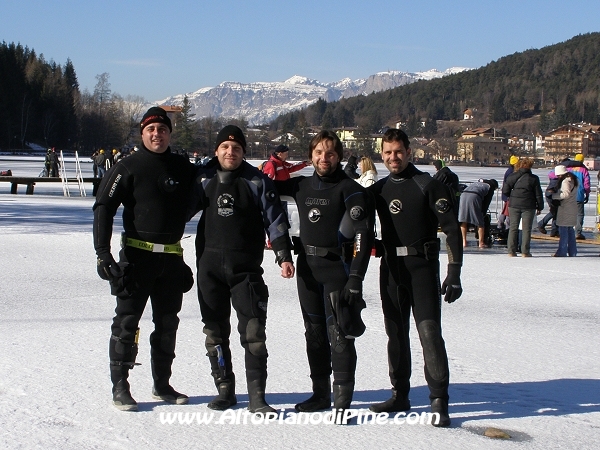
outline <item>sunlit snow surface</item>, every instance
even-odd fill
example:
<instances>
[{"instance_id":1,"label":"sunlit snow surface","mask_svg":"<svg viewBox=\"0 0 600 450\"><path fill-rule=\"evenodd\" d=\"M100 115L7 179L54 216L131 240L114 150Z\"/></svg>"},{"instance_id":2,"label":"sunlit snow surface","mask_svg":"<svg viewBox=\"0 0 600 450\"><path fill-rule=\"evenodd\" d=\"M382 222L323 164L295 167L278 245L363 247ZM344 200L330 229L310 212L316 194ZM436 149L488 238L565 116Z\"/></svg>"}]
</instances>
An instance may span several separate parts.
<instances>
[{"instance_id":1,"label":"sunlit snow surface","mask_svg":"<svg viewBox=\"0 0 600 450\"><path fill-rule=\"evenodd\" d=\"M1 183L0 190L0 448L159 448L301 448L474 448L594 448L600 428L600 316L598 282L600 246L578 243L578 258L551 258L557 242L533 240L533 258L507 258L505 248L466 249L462 281L465 293L454 305L443 304L443 328L451 369L450 405L452 428L439 430L429 425L363 424L343 427L324 424L216 424L223 413L215 413L212 424L161 424L167 413L210 413L205 404L216 394L206 355L195 289L185 294L172 379L173 387L189 395L191 404L179 407L152 400L148 337L152 329L150 306L141 321L140 364L131 373L132 392L141 407L138 413L122 413L111 405L107 350L114 305L107 283L96 275L92 238L91 185L87 197L63 198L60 186L37 184L34 196L9 194L9 184ZM282 279L270 253L265 254L264 269L271 296L267 329L269 357L267 400L284 415L292 412L294 404L308 397L311 385L304 347L304 333L294 280ZM358 364L353 408L358 411L389 396L386 339L378 296L378 260L373 258L364 284L366 333L357 340ZM428 391L424 381L421 348L413 326L413 368L411 400L414 413L428 412ZM242 352L236 330L232 337L234 368L238 375L238 404L233 410L242 415L247 406ZM504 169L456 168L462 179L472 181L480 177L501 179ZM188 226L183 244L186 262L193 266L195 218ZM482 437L484 429L492 426L508 432L518 444ZM113 247L116 253L120 220L116 220ZM594 220L590 213L585 225L593 228ZM446 255L442 253L441 264L445 272ZM544 179L546 171L535 171Z\"/></svg>"}]
</instances>

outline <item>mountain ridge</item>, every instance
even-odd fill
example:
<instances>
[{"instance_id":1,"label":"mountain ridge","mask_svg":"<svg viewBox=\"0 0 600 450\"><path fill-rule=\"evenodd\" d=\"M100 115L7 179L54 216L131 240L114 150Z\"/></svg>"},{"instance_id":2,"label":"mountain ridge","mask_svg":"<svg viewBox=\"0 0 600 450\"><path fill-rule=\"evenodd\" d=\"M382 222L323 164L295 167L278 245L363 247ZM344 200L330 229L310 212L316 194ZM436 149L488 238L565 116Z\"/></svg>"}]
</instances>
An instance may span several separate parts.
<instances>
[{"instance_id":1,"label":"mountain ridge","mask_svg":"<svg viewBox=\"0 0 600 450\"><path fill-rule=\"evenodd\" d=\"M341 99L378 92L422 80L435 79L472 69L461 67L452 67L443 71L432 69L422 72L384 71L356 80L346 78L330 83L325 83L296 74L282 82L257 82L245 83L233 81L225 81L214 87L203 87L193 92L168 97L152 104L182 105L184 97L187 96L191 106L191 113L195 114L197 119L209 116L235 118L243 117L251 126L266 123L283 114L309 106L321 98L329 102Z\"/></svg>"}]
</instances>

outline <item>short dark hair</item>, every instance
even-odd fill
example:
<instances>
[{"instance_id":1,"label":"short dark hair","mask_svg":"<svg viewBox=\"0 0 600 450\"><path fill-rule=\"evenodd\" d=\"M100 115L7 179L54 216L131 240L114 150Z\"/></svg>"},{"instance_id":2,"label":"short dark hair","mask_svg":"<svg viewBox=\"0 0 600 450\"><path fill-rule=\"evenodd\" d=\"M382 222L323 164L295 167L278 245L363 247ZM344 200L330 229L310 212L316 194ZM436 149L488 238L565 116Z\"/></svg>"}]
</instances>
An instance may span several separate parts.
<instances>
[{"instance_id":1,"label":"short dark hair","mask_svg":"<svg viewBox=\"0 0 600 450\"><path fill-rule=\"evenodd\" d=\"M284 153L289 151L289 147L287 145L281 144L279 145L278 145L274 151L274 153Z\"/></svg>"},{"instance_id":2,"label":"short dark hair","mask_svg":"<svg viewBox=\"0 0 600 450\"><path fill-rule=\"evenodd\" d=\"M343 159L343 145L335 132L328 130L323 130L314 136L310 142L309 147L308 159L311 160L313 151L319 143L326 140L332 142L334 146L334 149L338 155L340 164Z\"/></svg>"},{"instance_id":3,"label":"short dark hair","mask_svg":"<svg viewBox=\"0 0 600 450\"><path fill-rule=\"evenodd\" d=\"M385 142L389 143L394 142L399 142L403 143L405 149L408 149L410 147L410 143L409 139L407 135L404 131L400 129L390 128L385 133L382 139L382 143Z\"/></svg>"}]
</instances>

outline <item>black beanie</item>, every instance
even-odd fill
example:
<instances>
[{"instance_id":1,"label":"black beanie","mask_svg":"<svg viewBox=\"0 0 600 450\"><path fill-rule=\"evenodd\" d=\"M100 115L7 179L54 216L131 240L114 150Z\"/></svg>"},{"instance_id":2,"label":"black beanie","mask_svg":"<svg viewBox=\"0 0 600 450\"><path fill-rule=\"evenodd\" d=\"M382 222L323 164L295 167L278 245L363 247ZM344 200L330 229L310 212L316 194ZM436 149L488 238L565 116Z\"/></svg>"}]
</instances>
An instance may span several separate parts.
<instances>
[{"instance_id":1,"label":"black beanie","mask_svg":"<svg viewBox=\"0 0 600 450\"><path fill-rule=\"evenodd\" d=\"M172 126L171 121L167 114L165 110L159 107L151 107L144 115L140 123L140 132L142 132L145 127L151 123L162 123L168 126L171 133L172 131Z\"/></svg>"},{"instance_id":2,"label":"black beanie","mask_svg":"<svg viewBox=\"0 0 600 450\"><path fill-rule=\"evenodd\" d=\"M228 125L221 129L218 134L215 145L215 151L219 146L220 144L226 141L233 141L239 143L242 147L245 154L246 150L246 140L242 131L239 127L232 125Z\"/></svg>"},{"instance_id":3,"label":"black beanie","mask_svg":"<svg viewBox=\"0 0 600 450\"><path fill-rule=\"evenodd\" d=\"M441 170L442 167L444 167L444 165L443 161L438 159L438 160L433 161L434 168L435 167L437 170Z\"/></svg>"},{"instance_id":4,"label":"black beanie","mask_svg":"<svg viewBox=\"0 0 600 450\"><path fill-rule=\"evenodd\" d=\"M274 151L274 153L282 153L287 152L289 151L289 147L283 144L279 144Z\"/></svg>"}]
</instances>

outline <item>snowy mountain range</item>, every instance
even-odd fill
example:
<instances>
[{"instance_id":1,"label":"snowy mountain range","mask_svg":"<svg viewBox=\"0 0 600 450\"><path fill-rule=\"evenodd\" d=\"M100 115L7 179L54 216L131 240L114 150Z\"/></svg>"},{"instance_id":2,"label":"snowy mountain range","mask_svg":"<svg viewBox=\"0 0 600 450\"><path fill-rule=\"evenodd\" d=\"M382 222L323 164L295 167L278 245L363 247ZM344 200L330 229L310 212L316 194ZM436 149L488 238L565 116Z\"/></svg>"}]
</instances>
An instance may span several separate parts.
<instances>
[{"instance_id":1,"label":"snowy mountain range","mask_svg":"<svg viewBox=\"0 0 600 450\"><path fill-rule=\"evenodd\" d=\"M363 79L353 80L346 78L336 82L326 83L296 75L283 82L256 82L252 83L224 82L215 87L205 87L191 93L172 96L154 103L164 105L181 105L186 94L192 106L192 111L198 119L209 116L217 117L244 118L252 125L262 124L274 119L279 115L308 106L321 98L329 102L358 95L364 95L389 89L424 79L429 80L461 72L470 69L459 67L453 67L442 72L435 69L414 73L395 71L380 72Z\"/></svg>"}]
</instances>

